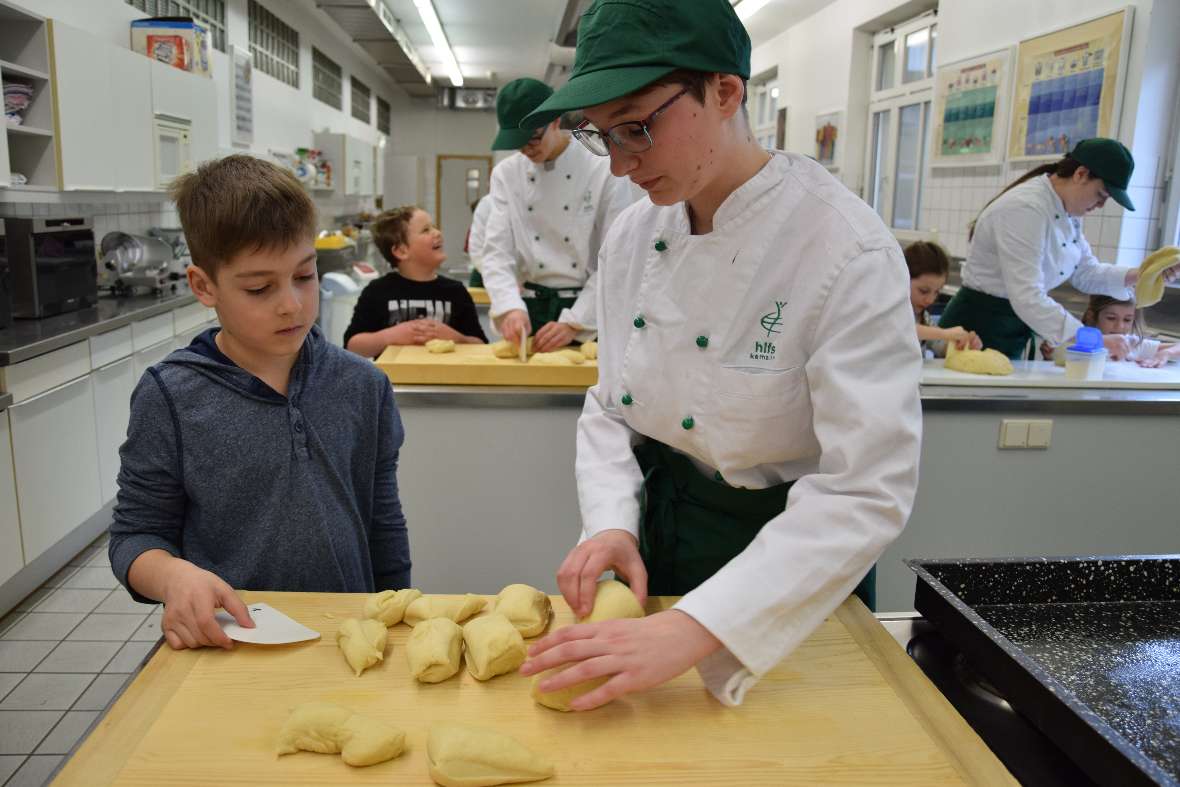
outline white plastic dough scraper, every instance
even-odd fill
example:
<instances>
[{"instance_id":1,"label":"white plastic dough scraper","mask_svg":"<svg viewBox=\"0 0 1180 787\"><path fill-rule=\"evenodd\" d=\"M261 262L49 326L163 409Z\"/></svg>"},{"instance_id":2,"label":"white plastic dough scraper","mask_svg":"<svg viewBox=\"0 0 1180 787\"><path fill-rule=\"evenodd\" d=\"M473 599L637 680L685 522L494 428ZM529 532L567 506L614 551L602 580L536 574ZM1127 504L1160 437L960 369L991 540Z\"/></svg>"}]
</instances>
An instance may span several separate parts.
<instances>
[{"instance_id":1,"label":"white plastic dough scraper","mask_svg":"<svg viewBox=\"0 0 1180 787\"><path fill-rule=\"evenodd\" d=\"M250 615L255 624L255 628L245 628L239 625L228 612L220 610L215 613L215 620L231 639L242 642L267 645L286 644L319 639L321 634L301 624L265 603L255 603L246 605Z\"/></svg>"}]
</instances>

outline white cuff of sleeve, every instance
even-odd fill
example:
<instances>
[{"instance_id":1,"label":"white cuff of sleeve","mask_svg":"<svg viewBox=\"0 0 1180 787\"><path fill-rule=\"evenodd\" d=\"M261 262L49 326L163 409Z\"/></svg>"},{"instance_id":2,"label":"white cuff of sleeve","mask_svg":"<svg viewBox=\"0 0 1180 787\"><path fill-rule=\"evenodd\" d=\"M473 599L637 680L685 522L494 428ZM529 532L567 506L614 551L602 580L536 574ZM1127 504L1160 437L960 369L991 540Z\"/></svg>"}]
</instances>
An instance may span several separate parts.
<instances>
[{"instance_id":1,"label":"white cuff of sleeve","mask_svg":"<svg viewBox=\"0 0 1180 787\"><path fill-rule=\"evenodd\" d=\"M709 692L722 704L730 707L740 705L747 691L757 683L759 678L747 669L728 649L724 648L708 656L696 665L697 671Z\"/></svg>"}]
</instances>

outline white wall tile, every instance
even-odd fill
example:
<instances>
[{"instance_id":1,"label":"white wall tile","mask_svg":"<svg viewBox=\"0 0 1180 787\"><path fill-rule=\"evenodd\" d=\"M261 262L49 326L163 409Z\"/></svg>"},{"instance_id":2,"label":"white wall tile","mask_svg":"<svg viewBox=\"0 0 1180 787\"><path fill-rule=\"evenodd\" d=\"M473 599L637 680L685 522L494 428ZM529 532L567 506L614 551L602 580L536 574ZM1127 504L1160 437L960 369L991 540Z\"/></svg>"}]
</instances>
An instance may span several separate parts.
<instances>
[{"instance_id":1,"label":"white wall tile","mask_svg":"<svg viewBox=\"0 0 1180 787\"><path fill-rule=\"evenodd\" d=\"M1122 227L1122 233L1119 239L1119 248L1125 248L1142 250L1147 247L1148 234L1151 222L1146 218L1136 218L1130 217L1123 220Z\"/></svg>"}]
</instances>

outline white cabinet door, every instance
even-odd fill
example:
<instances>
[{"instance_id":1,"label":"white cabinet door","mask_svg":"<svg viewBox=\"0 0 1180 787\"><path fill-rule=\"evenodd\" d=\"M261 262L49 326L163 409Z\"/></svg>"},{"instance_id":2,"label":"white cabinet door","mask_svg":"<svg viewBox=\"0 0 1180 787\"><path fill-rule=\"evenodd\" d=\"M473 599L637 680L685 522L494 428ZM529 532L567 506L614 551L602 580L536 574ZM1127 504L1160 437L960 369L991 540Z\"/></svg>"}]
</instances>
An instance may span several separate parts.
<instances>
[{"instance_id":1,"label":"white cabinet door","mask_svg":"<svg viewBox=\"0 0 1180 787\"><path fill-rule=\"evenodd\" d=\"M31 562L71 532L101 507L95 416L91 377L87 376L9 407L13 454L20 520L26 562Z\"/></svg>"},{"instance_id":2,"label":"white cabinet door","mask_svg":"<svg viewBox=\"0 0 1180 787\"><path fill-rule=\"evenodd\" d=\"M204 161L215 157L218 149L217 131L218 105L215 83L211 78L192 74L156 61L151 62L152 110L154 114L162 114L187 120L191 122L190 145L190 157L194 167Z\"/></svg>"},{"instance_id":3,"label":"white cabinet door","mask_svg":"<svg viewBox=\"0 0 1180 787\"><path fill-rule=\"evenodd\" d=\"M96 370L92 373L101 497L104 504L114 498L117 491L117 478L120 465L119 449L126 438L130 411L130 398L136 382L133 359L129 358Z\"/></svg>"},{"instance_id":4,"label":"white cabinet door","mask_svg":"<svg viewBox=\"0 0 1180 787\"><path fill-rule=\"evenodd\" d=\"M0 412L0 585L5 582L23 567L24 563L16 496L15 482L13 469L10 430L7 409Z\"/></svg>"},{"instance_id":5,"label":"white cabinet door","mask_svg":"<svg viewBox=\"0 0 1180 787\"><path fill-rule=\"evenodd\" d=\"M115 184L115 168L118 157L112 149L113 136L112 129L113 118L111 103L113 93L108 58L109 45L88 33L50 19L51 44L61 166L60 177L64 190L112 190Z\"/></svg>"},{"instance_id":6,"label":"white cabinet door","mask_svg":"<svg viewBox=\"0 0 1180 787\"><path fill-rule=\"evenodd\" d=\"M374 169L374 145L355 137L347 136L345 146L348 163L348 179L346 183L346 193L353 196L369 196L373 195Z\"/></svg>"},{"instance_id":7,"label":"white cabinet door","mask_svg":"<svg viewBox=\"0 0 1180 787\"><path fill-rule=\"evenodd\" d=\"M135 381L138 381L149 367L162 360L174 350L173 337L169 336L166 340L137 352L132 357L134 364L133 372Z\"/></svg>"},{"instance_id":8,"label":"white cabinet door","mask_svg":"<svg viewBox=\"0 0 1180 787\"><path fill-rule=\"evenodd\" d=\"M115 189L128 191L151 191L155 186L153 154L151 68L152 60L141 54L119 47L107 44L112 90L109 97L111 112L111 159L114 163Z\"/></svg>"}]
</instances>

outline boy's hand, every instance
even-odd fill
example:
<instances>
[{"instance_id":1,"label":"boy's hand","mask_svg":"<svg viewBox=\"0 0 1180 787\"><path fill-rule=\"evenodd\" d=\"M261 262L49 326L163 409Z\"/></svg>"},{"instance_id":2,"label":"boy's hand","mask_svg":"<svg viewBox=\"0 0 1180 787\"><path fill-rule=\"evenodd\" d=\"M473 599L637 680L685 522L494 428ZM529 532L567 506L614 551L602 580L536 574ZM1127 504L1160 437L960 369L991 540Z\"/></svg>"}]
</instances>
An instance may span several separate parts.
<instances>
[{"instance_id":1,"label":"boy's hand","mask_svg":"<svg viewBox=\"0 0 1180 787\"><path fill-rule=\"evenodd\" d=\"M534 340L534 352L548 352L569 345L577 335L578 331L574 326L565 323L549 322L539 329Z\"/></svg>"},{"instance_id":2,"label":"boy's hand","mask_svg":"<svg viewBox=\"0 0 1180 787\"><path fill-rule=\"evenodd\" d=\"M447 339L459 342L464 341L465 337L460 332L440 321L427 319L423 321L423 331L427 333L431 339Z\"/></svg>"},{"instance_id":3,"label":"boy's hand","mask_svg":"<svg viewBox=\"0 0 1180 787\"><path fill-rule=\"evenodd\" d=\"M162 623L164 635L169 645L175 650L211 646L232 649L232 641L214 619L214 613L219 608L232 615L238 624L246 628L253 628L254 624L245 605L228 584L214 574L184 560L175 559L164 588L163 600L165 607Z\"/></svg>"},{"instance_id":4,"label":"boy's hand","mask_svg":"<svg viewBox=\"0 0 1180 787\"><path fill-rule=\"evenodd\" d=\"M386 338L387 343L391 345L421 345L433 337L429 332L426 326L427 320L423 319L417 319L404 322L385 330L388 331Z\"/></svg>"}]
</instances>

